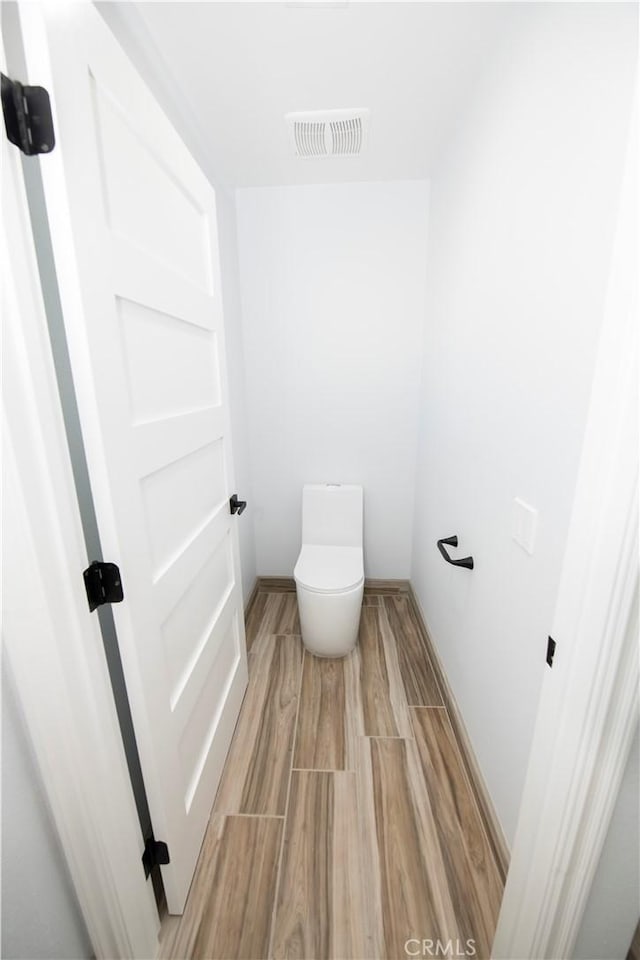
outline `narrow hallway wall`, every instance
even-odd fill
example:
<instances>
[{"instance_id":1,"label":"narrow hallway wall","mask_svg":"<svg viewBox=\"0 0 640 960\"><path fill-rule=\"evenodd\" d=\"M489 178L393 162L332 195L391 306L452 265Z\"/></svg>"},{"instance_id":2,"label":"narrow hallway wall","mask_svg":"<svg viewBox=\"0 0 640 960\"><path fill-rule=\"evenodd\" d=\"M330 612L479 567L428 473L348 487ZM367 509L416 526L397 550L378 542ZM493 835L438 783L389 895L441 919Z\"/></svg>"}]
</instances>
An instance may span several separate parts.
<instances>
[{"instance_id":1,"label":"narrow hallway wall","mask_svg":"<svg viewBox=\"0 0 640 960\"><path fill-rule=\"evenodd\" d=\"M518 4L504 7L512 22L511 40L492 62L432 179L429 231L428 307L425 336L412 581L435 644L443 662L508 842L513 838L533 728L571 508L602 313L628 126L636 56L637 10L630 4ZM532 556L512 539L512 509L517 496L538 510L537 542ZM457 556L473 554L476 566L472 572L446 565L436 550L436 539L457 534L461 544Z\"/></svg>"},{"instance_id":2,"label":"narrow hallway wall","mask_svg":"<svg viewBox=\"0 0 640 960\"><path fill-rule=\"evenodd\" d=\"M243 322L252 471L254 482L257 565L258 574L292 576L301 538L301 492L304 482L358 482L364 486L365 575L372 578L408 578L410 566L422 335L424 321L428 187L426 180L237 190L237 199Z\"/></svg>"}]
</instances>

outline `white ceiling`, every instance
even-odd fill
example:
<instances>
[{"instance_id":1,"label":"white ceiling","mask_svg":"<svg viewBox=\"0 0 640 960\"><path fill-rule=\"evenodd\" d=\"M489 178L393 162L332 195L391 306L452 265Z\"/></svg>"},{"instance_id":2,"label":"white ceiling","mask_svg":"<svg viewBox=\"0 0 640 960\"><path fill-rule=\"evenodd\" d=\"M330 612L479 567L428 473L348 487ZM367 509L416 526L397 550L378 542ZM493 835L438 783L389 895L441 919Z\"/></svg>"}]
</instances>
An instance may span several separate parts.
<instances>
[{"instance_id":1,"label":"white ceiling","mask_svg":"<svg viewBox=\"0 0 640 960\"><path fill-rule=\"evenodd\" d=\"M191 116L198 120L200 139L218 180L239 187L283 184L425 178L486 63L510 4L477 3L353 2L342 5L319 5L266 2L140 2L132 4L190 107ZM283 115L292 110L367 107L371 110L369 147L362 157L323 160L294 158Z\"/></svg>"}]
</instances>

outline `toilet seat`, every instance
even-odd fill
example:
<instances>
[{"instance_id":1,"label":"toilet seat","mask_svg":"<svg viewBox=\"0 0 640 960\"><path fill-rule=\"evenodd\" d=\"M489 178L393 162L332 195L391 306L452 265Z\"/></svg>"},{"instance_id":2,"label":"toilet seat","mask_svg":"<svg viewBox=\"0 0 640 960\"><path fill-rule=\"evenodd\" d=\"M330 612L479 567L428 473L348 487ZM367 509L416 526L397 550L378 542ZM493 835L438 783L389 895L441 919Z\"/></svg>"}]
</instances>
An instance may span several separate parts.
<instances>
[{"instance_id":1,"label":"toilet seat","mask_svg":"<svg viewBox=\"0 0 640 960\"><path fill-rule=\"evenodd\" d=\"M322 594L339 594L348 592L361 585L364 579L363 552L360 547L328 546L305 544L302 548L294 570L295 581L303 588L312 592Z\"/></svg>"}]
</instances>

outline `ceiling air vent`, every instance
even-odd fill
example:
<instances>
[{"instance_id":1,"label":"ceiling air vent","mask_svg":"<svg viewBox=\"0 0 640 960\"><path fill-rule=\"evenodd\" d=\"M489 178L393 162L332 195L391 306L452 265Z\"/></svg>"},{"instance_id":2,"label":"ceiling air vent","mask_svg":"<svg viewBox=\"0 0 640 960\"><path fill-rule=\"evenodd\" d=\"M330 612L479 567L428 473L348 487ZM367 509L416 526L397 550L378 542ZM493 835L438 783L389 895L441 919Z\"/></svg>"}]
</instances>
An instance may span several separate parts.
<instances>
[{"instance_id":1,"label":"ceiling air vent","mask_svg":"<svg viewBox=\"0 0 640 960\"><path fill-rule=\"evenodd\" d=\"M303 158L318 158L358 156L363 152L368 125L369 109L341 109L339 110L290 113L284 116L289 127L293 146L297 156Z\"/></svg>"}]
</instances>

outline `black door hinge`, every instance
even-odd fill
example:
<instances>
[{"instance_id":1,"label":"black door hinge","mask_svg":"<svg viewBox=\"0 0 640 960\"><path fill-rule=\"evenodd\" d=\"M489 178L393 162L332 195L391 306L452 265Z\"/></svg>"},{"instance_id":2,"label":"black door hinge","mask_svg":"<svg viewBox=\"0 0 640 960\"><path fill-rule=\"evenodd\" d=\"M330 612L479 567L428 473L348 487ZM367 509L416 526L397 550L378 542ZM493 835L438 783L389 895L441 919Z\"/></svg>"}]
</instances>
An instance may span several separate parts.
<instances>
[{"instance_id":1,"label":"black door hinge","mask_svg":"<svg viewBox=\"0 0 640 960\"><path fill-rule=\"evenodd\" d=\"M102 604L122 602L124 596L120 572L118 566L114 563L93 561L83 573L89 608L91 612Z\"/></svg>"},{"instance_id":2,"label":"black door hinge","mask_svg":"<svg viewBox=\"0 0 640 960\"><path fill-rule=\"evenodd\" d=\"M166 843L162 841L158 841L151 837L145 841L145 849L142 858L142 862L144 869L146 878L148 878L154 866L170 864L170 857L168 847Z\"/></svg>"},{"instance_id":3,"label":"black door hinge","mask_svg":"<svg viewBox=\"0 0 640 960\"><path fill-rule=\"evenodd\" d=\"M55 145L55 138L49 94L45 88L38 86L25 86L1 73L1 97L7 138L27 155L36 155L51 152Z\"/></svg>"},{"instance_id":4,"label":"black door hinge","mask_svg":"<svg viewBox=\"0 0 640 960\"><path fill-rule=\"evenodd\" d=\"M546 656L546 662L550 668L552 667L556 649L556 643L549 635L548 640Z\"/></svg>"}]
</instances>

